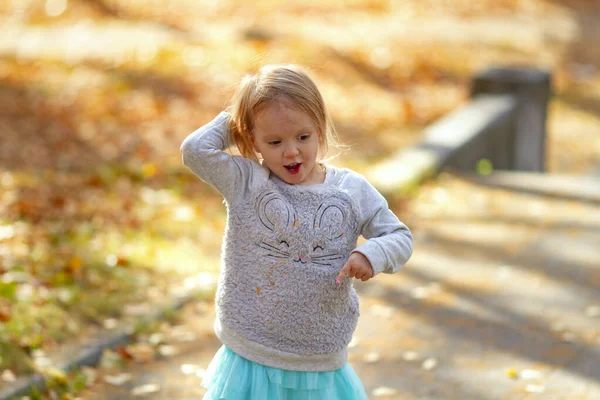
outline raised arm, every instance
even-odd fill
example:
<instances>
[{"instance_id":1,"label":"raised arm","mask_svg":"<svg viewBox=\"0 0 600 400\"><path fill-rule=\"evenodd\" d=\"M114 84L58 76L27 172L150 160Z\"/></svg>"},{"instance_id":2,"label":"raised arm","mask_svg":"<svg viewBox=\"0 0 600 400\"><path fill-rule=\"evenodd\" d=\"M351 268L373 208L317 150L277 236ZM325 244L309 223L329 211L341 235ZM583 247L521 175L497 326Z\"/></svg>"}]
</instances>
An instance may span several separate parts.
<instances>
[{"instance_id":1,"label":"raised arm","mask_svg":"<svg viewBox=\"0 0 600 400\"><path fill-rule=\"evenodd\" d=\"M218 190L228 203L234 202L243 192L250 183L252 177L253 161L239 156L230 155L224 151L227 147L227 138L229 113L222 112L210 122L193 132L184 139L180 148L183 162L198 177Z\"/></svg>"},{"instance_id":2,"label":"raised arm","mask_svg":"<svg viewBox=\"0 0 600 400\"><path fill-rule=\"evenodd\" d=\"M367 257L373 269L373 275L383 272L392 274L399 271L402 266L409 260L413 251L413 240L411 232L405 224L401 222L389 208L386 200L364 177L360 176L357 179L357 201L360 209L361 227L361 234L368 240L356 248L354 252L359 252Z\"/></svg>"}]
</instances>

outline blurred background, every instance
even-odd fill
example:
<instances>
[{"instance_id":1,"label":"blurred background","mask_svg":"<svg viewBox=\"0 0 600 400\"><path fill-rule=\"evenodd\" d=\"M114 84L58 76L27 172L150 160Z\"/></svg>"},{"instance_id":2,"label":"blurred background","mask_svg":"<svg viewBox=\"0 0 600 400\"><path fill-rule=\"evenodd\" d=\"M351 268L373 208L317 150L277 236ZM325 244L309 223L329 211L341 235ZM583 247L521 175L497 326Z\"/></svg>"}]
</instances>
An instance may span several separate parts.
<instances>
[{"instance_id":1,"label":"blurred background","mask_svg":"<svg viewBox=\"0 0 600 400\"><path fill-rule=\"evenodd\" d=\"M342 142L352 147L332 163L361 171L418 140L424 127L467 101L472 75L491 66L536 66L552 72L554 95L548 109L547 168L550 173L582 173L600 162L600 0L260 0L253 2L237 0L0 0L0 344L0 370L23 373L32 369L27 358L37 349L48 349L126 316L144 312L152 302L167 299L173 288L195 275L195 284L214 285L226 213L219 194L192 175L182 164L179 146L185 137L226 107L239 79L268 63L298 63L310 68L331 110Z\"/></svg>"}]
</instances>

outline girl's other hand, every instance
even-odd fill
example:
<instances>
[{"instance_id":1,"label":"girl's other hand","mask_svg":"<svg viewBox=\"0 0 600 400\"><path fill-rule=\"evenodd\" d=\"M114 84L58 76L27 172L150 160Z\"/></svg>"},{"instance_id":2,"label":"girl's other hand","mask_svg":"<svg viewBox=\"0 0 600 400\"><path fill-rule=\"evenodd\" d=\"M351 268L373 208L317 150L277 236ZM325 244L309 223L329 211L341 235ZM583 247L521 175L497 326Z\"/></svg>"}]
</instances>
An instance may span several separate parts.
<instances>
[{"instance_id":1,"label":"girl's other hand","mask_svg":"<svg viewBox=\"0 0 600 400\"><path fill-rule=\"evenodd\" d=\"M346 264L342 268L339 273L336 279L336 283L340 284L345 276L351 277L362 280L362 281L366 281L373 277L373 269L368 259L362 253L358 252L352 252Z\"/></svg>"}]
</instances>

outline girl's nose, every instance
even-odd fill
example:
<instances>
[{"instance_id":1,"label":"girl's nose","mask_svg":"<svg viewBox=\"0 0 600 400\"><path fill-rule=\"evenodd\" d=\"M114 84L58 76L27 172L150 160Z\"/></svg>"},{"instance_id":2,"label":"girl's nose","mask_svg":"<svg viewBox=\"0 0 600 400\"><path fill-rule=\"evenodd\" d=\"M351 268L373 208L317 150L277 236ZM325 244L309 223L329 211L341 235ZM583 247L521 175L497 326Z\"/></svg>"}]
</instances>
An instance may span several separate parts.
<instances>
[{"instance_id":1,"label":"girl's nose","mask_svg":"<svg viewBox=\"0 0 600 400\"><path fill-rule=\"evenodd\" d=\"M284 150L284 157L293 157L297 155L298 154L298 150L297 147L293 145L288 145Z\"/></svg>"}]
</instances>

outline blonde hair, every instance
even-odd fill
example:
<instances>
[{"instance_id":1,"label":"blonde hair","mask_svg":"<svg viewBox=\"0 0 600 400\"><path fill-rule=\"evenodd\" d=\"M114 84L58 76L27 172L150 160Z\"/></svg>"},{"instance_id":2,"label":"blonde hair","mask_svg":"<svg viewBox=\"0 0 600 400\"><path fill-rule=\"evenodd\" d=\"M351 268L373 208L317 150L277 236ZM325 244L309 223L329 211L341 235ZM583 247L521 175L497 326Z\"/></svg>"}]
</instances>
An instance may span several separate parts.
<instances>
[{"instance_id":1,"label":"blonde hair","mask_svg":"<svg viewBox=\"0 0 600 400\"><path fill-rule=\"evenodd\" d=\"M332 119L325 105L323 98L316 85L304 69L296 65L265 65L256 74L244 76L233 97L232 104L228 109L231 116L229 123L229 142L235 144L242 156L259 161L252 140L255 117L260 111L272 101L287 100L307 114L319 128L319 146L318 157L321 162L331 147L341 148Z\"/></svg>"}]
</instances>

